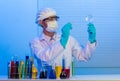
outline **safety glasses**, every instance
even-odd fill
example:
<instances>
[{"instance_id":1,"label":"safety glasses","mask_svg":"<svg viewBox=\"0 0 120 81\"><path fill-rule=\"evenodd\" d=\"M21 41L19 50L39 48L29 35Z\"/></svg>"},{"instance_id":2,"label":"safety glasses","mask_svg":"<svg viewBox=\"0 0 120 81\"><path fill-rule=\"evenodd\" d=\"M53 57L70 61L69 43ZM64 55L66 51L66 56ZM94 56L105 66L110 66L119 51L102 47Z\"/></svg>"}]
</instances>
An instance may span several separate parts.
<instances>
[{"instance_id":1,"label":"safety glasses","mask_svg":"<svg viewBox=\"0 0 120 81\"><path fill-rule=\"evenodd\" d=\"M60 18L57 16L51 16L53 17L49 17L42 20L45 21L52 21L56 20L56 21Z\"/></svg>"}]
</instances>

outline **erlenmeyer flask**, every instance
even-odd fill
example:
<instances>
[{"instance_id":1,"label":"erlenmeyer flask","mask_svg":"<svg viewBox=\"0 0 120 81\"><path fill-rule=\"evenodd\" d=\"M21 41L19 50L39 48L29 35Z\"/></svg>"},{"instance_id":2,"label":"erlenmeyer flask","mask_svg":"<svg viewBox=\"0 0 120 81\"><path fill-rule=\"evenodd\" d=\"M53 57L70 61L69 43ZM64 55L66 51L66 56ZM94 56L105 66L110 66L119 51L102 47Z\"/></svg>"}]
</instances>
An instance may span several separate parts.
<instances>
[{"instance_id":1,"label":"erlenmeyer flask","mask_svg":"<svg viewBox=\"0 0 120 81\"><path fill-rule=\"evenodd\" d=\"M38 78L43 79L47 79L47 70L45 66L45 63L44 65L42 61L42 65L40 73L40 77Z\"/></svg>"},{"instance_id":2,"label":"erlenmeyer flask","mask_svg":"<svg viewBox=\"0 0 120 81\"><path fill-rule=\"evenodd\" d=\"M65 70L66 65L65 60L65 56L63 54L62 61L62 71L60 75L61 80L62 79L66 79L67 78L67 74Z\"/></svg>"},{"instance_id":3,"label":"erlenmeyer flask","mask_svg":"<svg viewBox=\"0 0 120 81\"><path fill-rule=\"evenodd\" d=\"M67 78L67 74L65 70L62 70L62 71L60 75L61 80L62 79L66 79Z\"/></svg>"},{"instance_id":4,"label":"erlenmeyer flask","mask_svg":"<svg viewBox=\"0 0 120 81\"><path fill-rule=\"evenodd\" d=\"M47 70L45 69L41 69L40 74L40 79L46 79L47 77Z\"/></svg>"}]
</instances>

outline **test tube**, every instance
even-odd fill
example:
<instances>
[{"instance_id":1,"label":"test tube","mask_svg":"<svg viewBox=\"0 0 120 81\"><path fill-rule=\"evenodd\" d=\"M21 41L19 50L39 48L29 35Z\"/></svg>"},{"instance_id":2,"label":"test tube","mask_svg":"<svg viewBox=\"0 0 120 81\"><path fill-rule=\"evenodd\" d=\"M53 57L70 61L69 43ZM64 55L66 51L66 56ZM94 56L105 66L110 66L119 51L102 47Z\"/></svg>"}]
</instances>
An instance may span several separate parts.
<instances>
[{"instance_id":1,"label":"test tube","mask_svg":"<svg viewBox=\"0 0 120 81\"><path fill-rule=\"evenodd\" d=\"M15 66L15 78L18 79L19 77L18 67L19 65L19 61L16 61Z\"/></svg>"},{"instance_id":2,"label":"test tube","mask_svg":"<svg viewBox=\"0 0 120 81\"><path fill-rule=\"evenodd\" d=\"M10 73L10 77L12 80L15 76L15 64L13 60L11 62L11 68Z\"/></svg>"},{"instance_id":3,"label":"test tube","mask_svg":"<svg viewBox=\"0 0 120 81\"><path fill-rule=\"evenodd\" d=\"M72 76L74 76L74 60L72 58Z\"/></svg>"},{"instance_id":4,"label":"test tube","mask_svg":"<svg viewBox=\"0 0 120 81\"><path fill-rule=\"evenodd\" d=\"M29 56L26 56L25 66L24 77L24 78L28 78L29 76L28 77L29 71Z\"/></svg>"},{"instance_id":5,"label":"test tube","mask_svg":"<svg viewBox=\"0 0 120 81\"><path fill-rule=\"evenodd\" d=\"M10 63L9 61L7 66L8 74L8 80L10 78L10 74L11 66L10 68Z\"/></svg>"},{"instance_id":6,"label":"test tube","mask_svg":"<svg viewBox=\"0 0 120 81\"><path fill-rule=\"evenodd\" d=\"M62 70L66 69L65 68L65 56L63 54L62 61Z\"/></svg>"},{"instance_id":7,"label":"test tube","mask_svg":"<svg viewBox=\"0 0 120 81\"><path fill-rule=\"evenodd\" d=\"M19 79L22 79L24 72L24 61L22 60L20 61L19 72Z\"/></svg>"},{"instance_id":8,"label":"test tube","mask_svg":"<svg viewBox=\"0 0 120 81\"><path fill-rule=\"evenodd\" d=\"M29 78L32 78L32 68L33 60L32 56L29 60Z\"/></svg>"},{"instance_id":9,"label":"test tube","mask_svg":"<svg viewBox=\"0 0 120 81\"><path fill-rule=\"evenodd\" d=\"M37 77L38 71L36 67L35 68L34 64L32 64L32 79L36 79Z\"/></svg>"}]
</instances>

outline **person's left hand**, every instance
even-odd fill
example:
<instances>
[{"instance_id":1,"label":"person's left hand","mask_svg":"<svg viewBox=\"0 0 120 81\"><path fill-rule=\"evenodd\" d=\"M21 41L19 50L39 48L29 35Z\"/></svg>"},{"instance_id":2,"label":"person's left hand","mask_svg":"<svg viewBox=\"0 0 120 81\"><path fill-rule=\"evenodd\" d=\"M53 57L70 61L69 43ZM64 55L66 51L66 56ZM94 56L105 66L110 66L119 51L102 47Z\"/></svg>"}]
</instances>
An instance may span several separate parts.
<instances>
[{"instance_id":1,"label":"person's left hand","mask_svg":"<svg viewBox=\"0 0 120 81\"><path fill-rule=\"evenodd\" d=\"M94 26L94 24L90 23L88 25L88 31L89 39L90 43L92 43L96 42L96 30Z\"/></svg>"}]
</instances>

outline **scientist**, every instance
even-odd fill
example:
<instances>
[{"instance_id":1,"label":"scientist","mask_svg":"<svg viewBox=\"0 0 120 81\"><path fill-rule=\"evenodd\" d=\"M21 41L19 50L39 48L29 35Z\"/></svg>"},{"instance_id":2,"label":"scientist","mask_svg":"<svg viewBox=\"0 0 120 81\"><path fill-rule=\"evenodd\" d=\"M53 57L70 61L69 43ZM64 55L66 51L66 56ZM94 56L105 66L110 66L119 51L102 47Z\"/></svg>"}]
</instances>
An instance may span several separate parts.
<instances>
[{"instance_id":1,"label":"scientist","mask_svg":"<svg viewBox=\"0 0 120 81\"><path fill-rule=\"evenodd\" d=\"M30 45L32 50L32 52L37 60L38 66L40 72L40 66L41 68L42 64L46 64L51 65L51 64L62 65L62 59L64 55L66 65L64 66L71 66L72 56L76 58L78 60L83 61L87 61L91 56L96 46L96 30L93 24L91 23L88 24L88 40L89 40L86 46L87 47L81 47L77 41L71 36L70 35L70 31L72 28L72 24L70 23L65 24L62 28L61 30L62 34L61 35L57 34L56 29L59 28L58 23L57 21L59 17L57 16L56 11L50 8L45 8L37 14L37 24L39 24L43 29L41 36L37 37L31 41Z\"/></svg>"}]
</instances>

